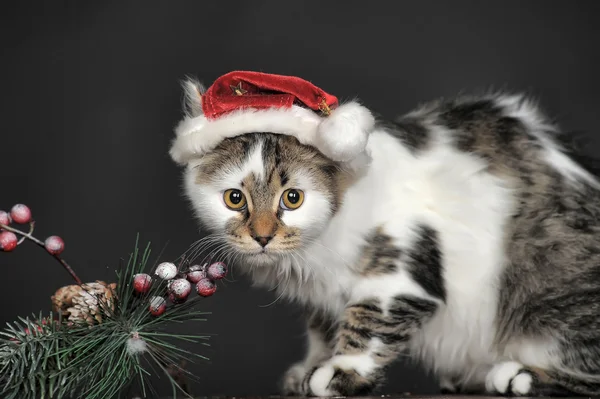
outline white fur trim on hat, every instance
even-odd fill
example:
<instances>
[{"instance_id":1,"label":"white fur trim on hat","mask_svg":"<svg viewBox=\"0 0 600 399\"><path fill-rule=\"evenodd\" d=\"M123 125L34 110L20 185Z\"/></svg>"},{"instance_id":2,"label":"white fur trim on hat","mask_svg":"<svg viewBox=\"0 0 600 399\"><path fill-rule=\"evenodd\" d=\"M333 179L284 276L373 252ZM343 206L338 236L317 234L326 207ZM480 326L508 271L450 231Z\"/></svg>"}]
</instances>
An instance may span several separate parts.
<instances>
[{"instance_id":1,"label":"white fur trim on hat","mask_svg":"<svg viewBox=\"0 0 600 399\"><path fill-rule=\"evenodd\" d=\"M350 102L333 110L329 116L321 117L312 110L296 106L286 109L273 108L261 110L253 109L245 109L232 112L213 120L208 119L202 115L183 119L175 129L176 137L169 152L174 161L180 164L186 164L192 159L200 156L213 149L224 139L254 132L265 132L295 136L301 143L314 146L326 156L336 161L349 161L365 150L369 135L375 123L374 118L369 110L356 102Z\"/></svg>"}]
</instances>

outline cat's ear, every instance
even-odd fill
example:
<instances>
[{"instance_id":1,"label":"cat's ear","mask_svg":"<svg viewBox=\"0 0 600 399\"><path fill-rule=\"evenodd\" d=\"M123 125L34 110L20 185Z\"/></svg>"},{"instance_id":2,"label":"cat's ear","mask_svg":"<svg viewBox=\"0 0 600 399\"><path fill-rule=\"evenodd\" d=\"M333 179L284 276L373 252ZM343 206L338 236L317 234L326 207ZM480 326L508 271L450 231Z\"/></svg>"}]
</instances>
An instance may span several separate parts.
<instances>
[{"instance_id":1,"label":"cat's ear","mask_svg":"<svg viewBox=\"0 0 600 399\"><path fill-rule=\"evenodd\" d=\"M183 103L183 112L187 117L192 118L199 116L203 114L202 107L202 95L206 89L195 77L191 77L187 76L181 83L184 92Z\"/></svg>"}]
</instances>

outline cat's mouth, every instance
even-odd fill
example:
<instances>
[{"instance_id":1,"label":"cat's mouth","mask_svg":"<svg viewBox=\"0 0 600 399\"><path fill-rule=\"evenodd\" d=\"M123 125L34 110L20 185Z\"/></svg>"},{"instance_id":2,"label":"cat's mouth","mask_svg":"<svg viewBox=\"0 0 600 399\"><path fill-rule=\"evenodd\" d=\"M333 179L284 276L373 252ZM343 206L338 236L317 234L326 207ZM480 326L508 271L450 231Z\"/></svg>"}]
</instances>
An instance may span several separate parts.
<instances>
[{"instance_id":1,"label":"cat's mouth","mask_svg":"<svg viewBox=\"0 0 600 399\"><path fill-rule=\"evenodd\" d=\"M287 245L282 246L277 243L270 243L264 246L259 245L253 242L237 242L231 239L228 243L229 247L235 255L242 258L244 262L248 263L250 265L272 265L280 261L287 256L293 254L295 248L291 248Z\"/></svg>"},{"instance_id":2,"label":"cat's mouth","mask_svg":"<svg viewBox=\"0 0 600 399\"><path fill-rule=\"evenodd\" d=\"M270 251L266 248L262 248L259 250L244 253L246 257L251 263L259 265L264 265L276 263L281 257L276 252Z\"/></svg>"},{"instance_id":3,"label":"cat's mouth","mask_svg":"<svg viewBox=\"0 0 600 399\"><path fill-rule=\"evenodd\" d=\"M246 248L235 248L236 252L244 257L247 262L251 264L258 265L266 265L273 264L281 260L282 257L286 255L289 251L284 251L266 246L267 247L254 248L250 249Z\"/></svg>"}]
</instances>

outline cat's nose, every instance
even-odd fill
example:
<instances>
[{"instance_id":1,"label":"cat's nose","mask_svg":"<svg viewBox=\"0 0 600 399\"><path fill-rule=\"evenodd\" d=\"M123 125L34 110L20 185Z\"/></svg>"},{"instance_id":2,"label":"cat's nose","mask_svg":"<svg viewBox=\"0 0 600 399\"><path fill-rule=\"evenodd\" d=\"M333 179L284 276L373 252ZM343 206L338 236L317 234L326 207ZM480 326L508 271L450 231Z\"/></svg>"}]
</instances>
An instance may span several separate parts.
<instances>
[{"instance_id":1,"label":"cat's nose","mask_svg":"<svg viewBox=\"0 0 600 399\"><path fill-rule=\"evenodd\" d=\"M273 237L274 236L255 236L254 239L256 241L263 247L265 247Z\"/></svg>"}]
</instances>

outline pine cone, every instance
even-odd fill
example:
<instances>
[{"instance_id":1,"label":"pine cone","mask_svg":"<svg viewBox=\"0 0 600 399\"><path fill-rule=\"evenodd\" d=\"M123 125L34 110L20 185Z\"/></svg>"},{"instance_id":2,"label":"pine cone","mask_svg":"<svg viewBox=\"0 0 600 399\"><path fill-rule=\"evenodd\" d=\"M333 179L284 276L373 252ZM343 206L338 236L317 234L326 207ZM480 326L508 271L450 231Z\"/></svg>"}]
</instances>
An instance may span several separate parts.
<instances>
[{"instance_id":1,"label":"pine cone","mask_svg":"<svg viewBox=\"0 0 600 399\"><path fill-rule=\"evenodd\" d=\"M69 314L68 309L73 306L73 298L81 293L82 289L80 285L69 285L64 287L59 288L51 298L53 306L53 312L60 314L65 318L68 318Z\"/></svg>"},{"instance_id":2,"label":"pine cone","mask_svg":"<svg viewBox=\"0 0 600 399\"><path fill-rule=\"evenodd\" d=\"M102 315L114 310L114 299L116 283L108 284L102 281L97 281L92 283L88 283L81 285L70 285L57 290L52 299L55 311L59 312L71 322L78 322L85 321L89 324L102 323Z\"/></svg>"}]
</instances>

